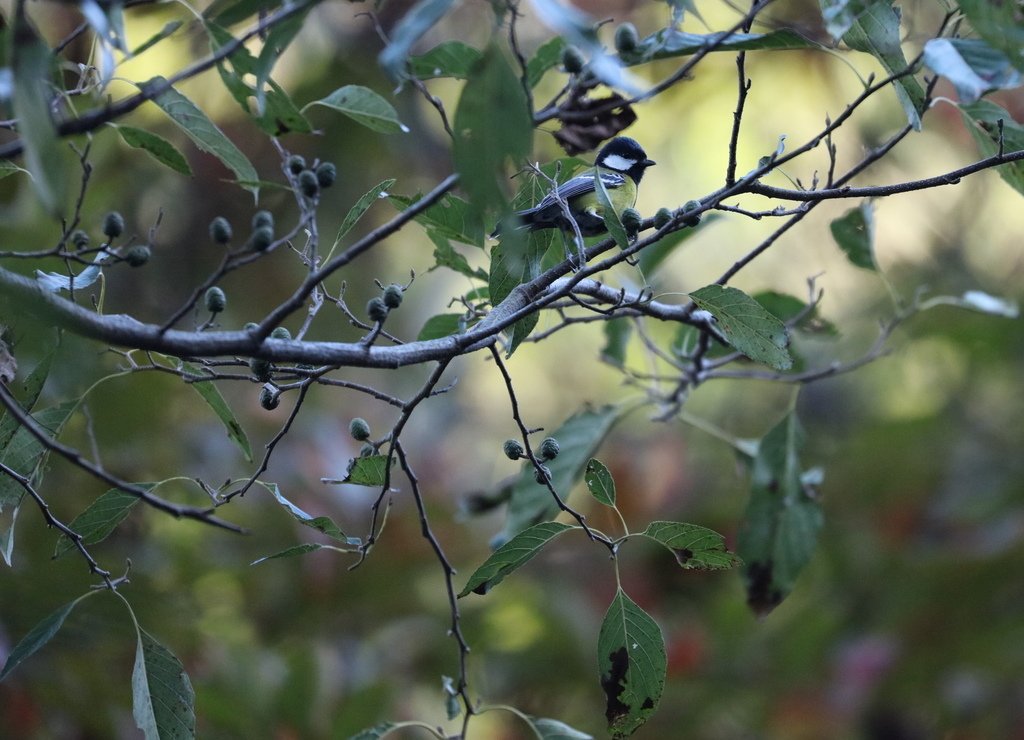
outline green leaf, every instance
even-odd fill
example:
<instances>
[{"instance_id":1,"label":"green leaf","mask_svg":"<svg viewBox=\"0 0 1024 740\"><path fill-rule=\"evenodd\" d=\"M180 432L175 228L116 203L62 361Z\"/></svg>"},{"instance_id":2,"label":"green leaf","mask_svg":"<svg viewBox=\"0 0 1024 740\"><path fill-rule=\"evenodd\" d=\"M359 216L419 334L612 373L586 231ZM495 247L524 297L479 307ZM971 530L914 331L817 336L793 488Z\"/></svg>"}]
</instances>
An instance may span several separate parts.
<instances>
[{"instance_id":1,"label":"green leaf","mask_svg":"<svg viewBox=\"0 0 1024 740\"><path fill-rule=\"evenodd\" d=\"M131 56L136 57L166 38L174 34L184 23L182 20L174 20L166 23L163 28L144 42L131 51Z\"/></svg>"},{"instance_id":2,"label":"green leaf","mask_svg":"<svg viewBox=\"0 0 1024 740\"><path fill-rule=\"evenodd\" d=\"M564 501L583 476L585 467L624 410L620 407L608 405L593 409L588 409L578 412L569 418L557 429L549 434L560 442L560 453L555 459L546 463L551 472L551 484ZM552 519L560 510L547 487L536 482L533 464L524 464L521 474L512 485L503 537L508 538L534 524Z\"/></svg>"},{"instance_id":3,"label":"green leaf","mask_svg":"<svg viewBox=\"0 0 1024 740\"><path fill-rule=\"evenodd\" d=\"M370 728L367 728L350 737L349 740L379 740L389 733L391 730L395 729L400 725L390 722L382 722Z\"/></svg>"},{"instance_id":4,"label":"green leaf","mask_svg":"<svg viewBox=\"0 0 1024 740\"><path fill-rule=\"evenodd\" d=\"M24 145L26 169L31 173L33 186L41 203L51 215L57 215L65 203L67 177L61 155L59 140L49 107L54 89L51 87L53 58L47 45L41 40L22 13L16 13L14 20L12 66L14 90L12 100L19 136Z\"/></svg>"},{"instance_id":5,"label":"green leaf","mask_svg":"<svg viewBox=\"0 0 1024 740\"><path fill-rule=\"evenodd\" d=\"M923 62L938 74L947 78L955 86L960 102L973 103L989 91L1018 87L1021 83L1021 74L1011 63L1010 59L1001 51L993 48L981 39L940 38L927 41L924 47Z\"/></svg>"},{"instance_id":6,"label":"green leaf","mask_svg":"<svg viewBox=\"0 0 1024 740\"><path fill-rule=\"evenodd\" d=\"M422 55L414 56L409 59L408 73L412 76L422 80L438 78L446 78L467 79L474 64L478 62L483 55L479 50L460 41L445 41Z\"/></svg>"},{"instance_id":7,"label":"green leaf","mask_svg":"<svg viewBox=\"0 0 1024 740\"><path fill-rule=\"evenodd\" d=\"M350 231L369 208L380 199L389 197L387 190L397 181L393 178L384 180L362 196L350 209L338 230L335 240L335 244L339 243L346 234Z\"/></svg>"},{"instance_id":8,"label":"green leaf","mask_svg":"<svg viewBox=\"0 0 1024 740\"><path fill-rule=\"evenodd\" d=\"M266 97L265 86L269 79L272 68L294 38L302 28L309 10L299 12L281 22L274 24L266 35L255 65L255 86L257 111L261 113L265 111L266 105Z\"/></svg>"},{"instance_id":9,"label":"green leaf","mask_svg":"<svg viewBox=\"0 0 1024 740\"><path fill-rule=\"evenodd\" d=\"M426 341L465 332L465 315L456 313L435 315L427 320L417 336L417 341Z\"/></svg>"},{"instance_id":10,"label":"green leaf","mask_svg":"<svg viewBox=\"0 0 1024 740\"><path fill-rule=\"evenodd\" d=\"M472 214L469 203L463 199L451 194L446 194L440 201L415 216L415 220L426 228L428 233L432 232L458 242L483 248L484 243L484 232L482 220ZM389 195L390 202L402 212L418 201L420 196L412 198L396 195Z\"/></svg>"},{"instance_id":11,"label":"green leaf","mask_svg":"<svg viewBox=\"0 0 1024 740\"><path fill-rule=\"evenodd\" d=\"M606 718L613 737L622 738L634 733L655 712L663 691L667 669L667 657L662 633L656 622L619 588L602 622L598 640L598 664L601 685L606 698Z\"/></svg>"},{"instance_id":12,"label":"green leaf","mask_svg":"<svg viewBox=\"0 0 1024 740\"><path fill-rule=\"evenodd\" d=\"M601 177L595 177L594 181L596 186L595 190L597 198L602 210L601 215L605 226L621 250L629 247L630 240L621 222L620 218L611 201Z\"/></svg>"},{"instance_id":13,"label":"green leaf","mask_svg":"<svg viewBox=\"0 0 1024 740\"><path fill-rule=\"evenodd\" d=\"M69 528L80 535L84 544L95 544L104 540L127 517L131 510L139 501L138 497L118 489L111 489L102 494L68 524ZM76 548L73 540L65 535L58 539L53 558L57 558ZM155 484L151 483L137 484L146 491L151 490Z\"/></svg>"},{"instance_id":14,"label":"green leaf","mask_svg":"<svg viewBox=\"0 0 1024 740\"><path fill-rule=\"evenodd\" d=\"M834 324L820 316L816 306L810 310L804 301L794 296L773 291L763 291L752 296L756 301L772 314L787 324L800 317L793 327L806 332L827 336L835 336L839 334Z\"/></svg>"},{"instance_id":15,"label":"green leaf","mask_svg":"<svg viewBox=\"0 0 1024 740\"><path fill-rule=\"evenodd\" d=\"M0 180L14 174L21 172L28 173L28 170L21 168L9 160L0 160Z\"/></svg>"},{"instance_id":16,"label":"green leaf","mask_svg":"<svg viewBox=\"0 0 1024 740\"><path fill-rule=\"evenodd\" d=\"M1012 152L1024 150L1024 130L1005 109L990 101L982 100L961 107L961 114L983 157L990 157L998 154L1000 135L1002 139L1004 152ZM996 167L1002 179L1020 193L1024 195L1024 162L1018 161ZM1003 124L1000 132L1000 120Z\"/></svg>"},{"instance_id":17,"label":"green leaf","mask_svg":"<svg viewBox=\"0 0 1024 740\"><path fill-rule=\"evenodd\" d=\"M1011 2L994 2L990 0L959 0L956 4L961 12L966 16L977 33L992 47L1001 51L1008 56L1013 65L1020 71L1024 71L1024 25L1021 21L1019 4Z\"/></svg>"},{"instance_id":18,"label":"green leaf","mask_svg":"<svg viewBox=\"0 0 1024 740\"><path fill-rule=\"evenodd\" d=\"M542 260L550 245L553 232L543 230L526 234L520 231L512 232L503 236L501 242L491 250L488 284L492 305L496 306L506 299L516 287L539 276ZM506 356L511 356L520 343L526 338L536 325L539 319L539 313L533 313L521 319L505 330L509 340Z\"/></svg>"},{"instance_id":19,"label":"green leaf","mask_svg":"<svg viewBox=\"0 0 1024 740\"><path fill-rule=\"evenodd\" d=\"M255 560L249 565L255 565L273 559L297 556L324 549L334 549L324 545L316 543L303 543Z\"/></svg>"},{"instance_id":20,"label":"green leaf","mask_svg":"<svg viewBox=\"0 0 1024 740\"><path fill-rule=\"evenodd\" d=\"M709 225L719 220L720 215L706 213L702 215L700 223L695 226L681 229L666 235L656 242L643 249L639 255L639 271L650 280L655 275L665 259L684 243Z\"/></svg>"},{"instance_id":21,"label":"green leaf","mask_svg":"<svg viewBox=\"0 0 1024 740\"><path fill-rule=\"evenodd\" d=\"M843 37L843 41L852 49L869 53L879 61L887 74L895 74L906 69L907 63L901 47L900 26L900 15L890 0L872 0L865 4ZM893 82L899 100L911 125L916 131L921 129L921 115L925 109L925 93L919 82L911 75L906 75Z\"/></svg>"},{"instance_id":22,"label":"green leaf","mask_svg":"<svg viewBox=\"0 0 1024 740\"><path fill-rule=\"evenodd\" d=\"M468 196L473 217L482 221L484 215L492 211L507 212L509 204L504 192L505 166L509 161L518 164L528 156L531 147L533 122L521 84L498 45L492 42L473 68L461 94L454 117L454 132L453 155L456 172L460 175L460 184Z\"/></svg>"},{"instance_id":23,"label":"green leaf","mask_svg":"<svg viewBox=\"0 0 1024 740\"><path fill-rule=\"evenodd\" d=\"M406 67L411 47L443 17L454 4L454 0L420 0L413 7L404 12L399 21L391 31L389 43L379 55L378 61L381 66L394 80L399 81L407 76Z\"/></svg>"},{"instance_id":24,"label":"green leaf","mask_svg":"<svg viewBox=\"0 0 1024 740\"><path fill-rule=\"evenodd\" d=\"M251 446L247 436L244 430L213 381L198 381L189 384L200 396L214 412L224 425L227 431L228 437L239 447L248 463L253 461ZM196 366L187 362L182 362L181 366L189 374L200 378L204 373Z\"/></svg>"},{"instance_id":25,"label":"green leaf","mask_svg":"<svg viewBox=\"0 0 1024 740\"><path fill-rule=\"evenodd\" d=\"M831 222L830 227L832 235L851 263L859 267L871 270L877 270L873 249L874 235L874 227L873 208L870 201L864 201L856 208L849 210L841 217Z\"/></svg>"},{"instance_id":26,"label":"green leaf","mask_svg":"<svg viewBox=\"0 0 1024 740\"><path fill-rule=\"evenodd\" d=\"M751 496L738 533L737 553L742 560L748 603L757 614L763 616L775 608L791 591L799 574L811 559L823 521L820 504L805 486L799 455L803 442L803 433L795 413L791 412L761 440L752 468Z\"/></svg>"},{"instance_id":27,"label":"green leaf","mask_svg":"<svg viewBox=\"0 0 1024 740\"><path fill-rule=\"evenodd\" d=\"M733 347L754 361L766 364L778 370L785 370L791 367L792 360L787 350L788 334L784 325L745 293L735 288L710 285L691 293L690 297L699 308L711 313L717 321L717 327Z\"/></svg>"},{"instance_id":28,"label":"green leaf","mask_svg":"<svg viewBox=\"0 0 1024 740\"><path fill-rule=\"evenodd\" d=\"M559 36L555 36L540 46L527 63L527 80L531 88L536 87L547 71L560 65L563 52L566 46L564 39Z\"/></svg>"},{"instance_id":29,"label":"green leaf","mask_svg":"<svg viewBox=\"0 0 1024 740\"><path fill-rule=\"evenodd\" d=\"M89 591L59 608L37 624L10 652L0 673L0 682L4 679L21 663L47 644L59 630L70 613L82 601L98 591Z\"/></svg>"},{"instance_id":30,"label":"green leaf","mask_svg":"<svg viewBox=\"0 0 1024 740\"><path fill-rule=\"evenodd\" d=\"M380 454L365 456L351 459L345 478L340 483L377 487L383 486L386 482L388 469L388 455Z\"/></svg>"},{"instance_id":31,"label":"green leaf","mask_svg":"<svg viewBox=\"0 0 1024 740\"><path fill-rule=\"evenodd\" d=\"M329 95L319 100L311 102L302 108L303 112L313 106L320 105L342 113L358 123L372 130L383 133L408 132L408 128L399 121L397 113L390 103L371 89L357 85L347 85L337 89Z\"/></svg>"},{"instance_id":32,"label":"green leaf","mask_svg":"<svg viewBox=\"0 0 1024 740\"><path fill-rule=\"evenodd\" d=\"M436 231L428 231L428 236L435 246L433 255L436 263L429 269L447 268L472 279L487 280L489 275L481 269L471 267L467 259L451 245L449 238Z\"/></svg>"},{"instance_id":33,"label":"green leaf","mask_svg":"<svg viewBox=\"0 0 1024 740\"><path fill-rule=\"evenodd\" d=\"M349 537L341 530L333 520L325 516L313 517L289 500L282 494L278 485L260 481L261 485L272 494L277 501L298 521L302 524L316 530L333 539L349 545L358 545L362 542L359 538Z\"/></svg>"},{"instance_id":34,"label":"green leaf","mask_svg":"<svg viewBox=\"0 0 1024 740\"><path fill-rule=\"evenodd\" d=\"M548 718L539 718L527 716L526 718L534 732L543 740L593 740L593 736L578 730L560 721Z\"/></svg>"},{"instance_id":35,"label":"green leaf","mask_svg":"<svg viewBox=\"0 0 1024 740\"><path fill-rule=\"evenodd\" d=\"M144 150L155 159L170 168L184 175L192 175L192 171L185 157L166 139L145 130L123 125L114 125L117 131L127 145Z\"/></svg>"},{"instance_id":36,"label":"green leaf","mask_svg":"<svg viewBox=\"0 0 1024 740\"><path fill-rule=\"evenodd\" d=\"M557 536L571 529L578 529L578 526L549 521L540 523L530 527L519 533L506 542L490 555L484 563L475 570L458 596L463 597L470 593L485 594L510 574L535 557L545 545Z\"/></svg>"},{"instance_id":37,"label":"green leaf","mask_svg":"<svg viewBox=\"0 0 1024 740\"><path fill-rule=\"evenodd\" d=\"M153 99L156 104L190 137L200 150L213 154L242 181L253 181L258 179L257 173L250 162L235 145L207 116L186 97L173 88L169 88ZM154 77L142 87L162 86L168 84L163 77Z\"/></svg>"},{"instance_id":38,"label":"green leaf","mask_svg":"<svg viewBox=\"0 0 1024 740\"><path fill-rule=\"evenodd\" d=\"M27 411L32 411L39 397L49 375L56 352L56 348L46 353L43 358L33 369L22 385L22 391L20 401L22 408ZM19 422L5 410L0 415L0 460L5 460L7 447L17 431L21 428Z\"/></svg>"},{"instance_id":39,"label":"green leaf","mask_svg":"<svg viewBox=\"0 0 1024 740\"><path fill-rule=\"evenodd\" d=\"M863 13L872 0L820 0L822 16L826 29L835 41L840 41L858 19L859 15Z\"/></svg>"},{"instance_id":40,"label":"green leaf","mask_svg":"<svg viewBox=\"0 0 1024 740\"><path fill-rule=\"evenodd\" d=\"M735 33L730 35L724 32L718 32L707 34L696 34L684 32L670 27L659 31L640 41L636 49L632 52L620 53L620 59L628 66L649 62L654 60L688 56L719 42L713 50L726 52L768 50L821 49L821 45L806 38L794 31L786 29L764 33Z\"/></svg>"},{"instance_id":41,"label":"green leaf","mask_svg":"<svg viewBox=\"0 0 1024 740\"><path fill-rule=\"evenodd\" d=\"M195 737L194 691L188 676L179 660L170 651L139 627L135 664L132 677L133 714L136 724L143 732L146 740L186 739Z\"/></svg>"},{"instance_id":42,"label":"green leaf","mask_svg":"<svg viewBox=\"0 0 1024 740\"><path fill-rule=\"evenodd\" d=\"M732 568L740 564L739 559L725 548L724 537L713 530L693 524L665 521L656 521L650 523L645 531L641 534L663 545L671 551L681 567L685 569L715 570Z\"/></svg>"},{"instance_id":43,"label":"green leaf","mask_svg":"<svg viewBox=\"0 0 1024 740\"><path fill-rule=\"evenodd\" d=\"M596 459L591 459L587 464L584 476L585 483L592 496L600 503L613 508L616 503L616 490L614 480L610 472L602 462Z\"/></svg>"},{"instance_id":44,"label":"green leaf","mask_svg":"<svg viewBox=\"0 0 1024 740\"><path fill-rule=\"evenodd\" d=\"M602 360L620 368L624 366L627 346L632 333L632 321L626 317L620 317L604 322L603 331L605 338L605 343L600 355Z\"/></svg>"},{"instance_id":45,"label":"green leaf","mask_svg":"<svg viewBox=\"0 0 1024 740\"><path fill-rule=\"evenodd\" d=\"M9 467L38 484L42 476L48 454L47 449L26 429L19 426L10 440L2 451L2 461ZM62 403L42 410L32 415L40 427L45 430L54 438L59 435L66 421L78 406L80 401L76 400ZM8 506L14 507L18 505L25 493L23 488L13 479L7 476L0 476L0 510Z\"/></svg>"}]
</instances>

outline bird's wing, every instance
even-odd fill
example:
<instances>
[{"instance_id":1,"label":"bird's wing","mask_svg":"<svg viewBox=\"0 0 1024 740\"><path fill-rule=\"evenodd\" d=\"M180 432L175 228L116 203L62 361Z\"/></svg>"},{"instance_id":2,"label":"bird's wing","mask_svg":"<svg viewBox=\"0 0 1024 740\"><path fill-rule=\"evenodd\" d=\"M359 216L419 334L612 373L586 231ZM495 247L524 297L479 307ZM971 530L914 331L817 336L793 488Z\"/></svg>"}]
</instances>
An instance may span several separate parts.
<instances>
[{"instance_id":1,"label":"bird's wing","mask_svg":"<svg viewBox=\"0 0 1024 740\"><path fill-rule=\"evenodd\" d=\"M547 194L534 209L539 210L555 205L560 200L566 202L572 199L595 191L596 189L593 171L591 171L574 177L557 187L555 191ZM625 176L612 172L602 172L600 176L605 189L613 189L622 186L625 182Z\"/></svg>"}]
</instances>

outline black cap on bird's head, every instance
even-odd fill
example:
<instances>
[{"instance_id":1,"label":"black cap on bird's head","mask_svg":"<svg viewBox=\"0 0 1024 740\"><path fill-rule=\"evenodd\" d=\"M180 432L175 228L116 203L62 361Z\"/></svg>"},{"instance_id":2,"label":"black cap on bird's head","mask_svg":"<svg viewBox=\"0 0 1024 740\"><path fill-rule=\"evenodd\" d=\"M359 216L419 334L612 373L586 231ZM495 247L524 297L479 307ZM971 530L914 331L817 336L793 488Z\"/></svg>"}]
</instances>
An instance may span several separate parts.
<instances>
[{"instance_id":1,"label":"black cap on bird's head","mask_svg":"<svg viewBox=\"0 0 1024 740\"><path fill-rule=\"evenodd\" d=\"M653 160L649 159L640 144L632 138L626 137L616 137L604 146L600 151L596 159L596 165L629 175L635 182L639 183L646 168L656 164Z\"/></svg>"}]
</instances>

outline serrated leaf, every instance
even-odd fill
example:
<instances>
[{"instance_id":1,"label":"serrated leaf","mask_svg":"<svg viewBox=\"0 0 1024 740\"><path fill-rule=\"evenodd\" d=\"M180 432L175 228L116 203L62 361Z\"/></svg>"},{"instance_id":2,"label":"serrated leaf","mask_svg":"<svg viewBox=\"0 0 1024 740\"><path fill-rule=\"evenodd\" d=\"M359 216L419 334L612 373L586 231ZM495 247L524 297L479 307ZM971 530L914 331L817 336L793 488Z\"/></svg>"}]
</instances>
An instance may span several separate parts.
<instances>
[{"instance_id":1,"label":"serrated leaf","mask_svg":"<svg viewBox=\"0 0 1024 740\"><path fill-rule=\"evenodd\" d=\"M401 123L393 106L377 93L367 87L356 85L347 85L337 89L327 96L319 100L311 102L302 108L303 112L313 106L323 106L341 113L371 130L388 134L409 131L408 127Z\"/></svg>"},{"instance_id":2,"label":"serrated leaf","mask_svg":"<svg viewBox=\"0 0 1024 740\"><path fill-rule=\"evenodd\" d=\"M417 336L417 341L426 341L452 335L465 331L465 315L453 313L435 315L427 320Z\"/></svg>"},{"instance_id":3,"label":"serrated leaf","mask_svg":"<svg viewBox=\"0 0 1024 740\"><path fill-rule=\"evenodd\" d=\"M454 117L453 158L456 172L460 175L460 185L467 194L474 220L482 221L484 216L492 211L507 212L508 203L504 190L506 163L518 165L529 155L532 139L533 121L521 83L498 44L491 43L474 66L460 96Z\"/></svg>"},{"instance_id":4,"label":"serrated leaf","mask_svg":"<svg viewBox=\"0 0 1024 740\"><path fill-rule=\"evenodd\" d=\"M335 237L335 244L339 243L355 225L367 210L377 201L388 196L387 190L397 181L392 178L381 182L366 193L350 208Z\"/></svg>"},{"instance_id":5,"label":"serrated leaf","mask_svg":"<svg viewBox=\"0 0 1024 740\"><path fill-rule=\"evenodd\" d=\"M82 601L97 591L90 591L59 608L35 625L24 638L18 642L10 652L0 673L0 682L4 679L21 663L47 644L60 629L66 619L74 608Z\"/></svg>"},{"instance_id":6,"label":"serrated leaf","mask_svg":"<svg viewBox=\"0 0 1024 740\"><path fill-rule=\"evenodd\" d=\"M564 500L583 476L587 462L591 459L623 411L621 407L608 405L594 409L588 409L575 413L549 435L559 440L560 452L556 458L546 463L551 472L551 484ZM552 519L558 512L558 506L547 487L536 482L533 464L524 464L521 474L512 485L503 537L507 539L534 524Z\"/></svg>"},{"instance_id":7,"label":"serrated leaf","mask_svg":"<svg viewBox=\"0 0 1024 740\"><path fill-rule=\"evenodd\" d=\"M511 538L490 555L484 563L475 570L458 596L463 597L470 593L485 594L510 574L535 557L545 545L557 536L571 529L578 529L578 526L555 522L542 522L526 529Z\"/></svg>"},{"instance_id":8,"label":"serrated leaf","mask_svg":"<svg viewBox=\"0 0 1024 740\"><path fill-rule=\"evenodd\" d=\"M578 730L561 721L548 718L539 718L527 716L526 718L534 732L543 740L593 740L593 736Z\"/></svg>"},{"instance_id":9,"label":"serrated leaf","mask_svg":"<svg viewBox=\"0 0 1024 740\"><path fill-rule=\"evenodd\" d=\"M225 427L229 438L236 444L242 452L247 462L252 462L253 458L250 442L244 430L213 381L198 381L189 384L215 413ZM196 366L187 362L181 362L182 368L189 374L196 377L201 377L204 373Z\"/></svg>"},{"instance_id":10,"label":"serrated leaf","mask_svg":"<svg viewBox=\"0 0 1024 740\"><path fill-rule=\"evenodd\" d=\"M609 729L615 738L631 735L655 712L663 691L667 670L667 657L662 633L656 622L619 588L602 622L598 640L598 666L601 685L606 699L606 717Z\"/></svg>"},{"instance_id":11,"label":"serrated leaf","mask_svg":"<svg viewBox=\"0 0 1024 740\"><path fill-rule=\"evenodd\" d=\"M135 664L132 677L133 715L137 726L144 734L146 740L182 740L195 737L194 693L190 680L181 663L174 654L145 631L139 627Z\"/></svg>"},{"instance_id":12,"label":"serrated leaf","mask_svg":"<svg viewBox=\"0 0 1024 740\"><path fill-rule=\"evenodd\" d=\"M891 75L902 71L908 66L901 47L900 24L900 15L890 0L872 0L864 5L843 37L843 41L852 49L869 53L879 61L886 73ZM925 109L925 93L919 82L910 74L893 81L897 96L914 130L921 130L921 115Z\"/></svg>"},{"instance_id":13,"label":"serrated leaf","mask_svg":"<svg viewBox=\"0 0 1024 740\"><path fill-rule=\"evenodd\" d=\"M236 175L239 181L254 181L258 179L258 174L246 157L224 133L189 99L173 88L169 88L152 100L190 137L200 150L213 154ZM142 87L165 86L167 81L161 77L154 77Z\"/></svg>"},{"instance_id":14,"label":"serrated leaf","mask_svg":"<svg viewBox=\"0 0 1024 740\"><path fill-rule=\"evenodd\" d=\"M616 503L616 490L614 480L610 472L602 462L596 459L591 459L587 464L584 476L585 483L592 496L600 503L613 508Z\"/></svg>"},{"instance_id":15,"label":"serrated leaf","mask_svg":"<svg viewBox=\"0 0 1024 740\"><path fill-rule=\"evenodd\" d=\"M819 501L811 496L804 482L799 453L803 443L803 433L795 413L791 412L762 439L752 466L751 496L738 533L737 553L744 563L743 569L748 603L757 614L763 616L779 605L791 591L800 573L811 559L824 520Z\"/></svg>"},{"instance_id":16,"label":"serrated leaf","mask_svg":"<svg viewBox=\"0 0 1024 740\"><path fill-rule=\"evenodd\" d=\"M786 370L792 366L792 360L787 350L788 334L783 323L743 292L735 288L710 285L690 293L690 297L698 307L711 313L717 321L716 325L732 346L754 361L763 363L778 370Z\"/></svg>"},{"instance_id":17,"label":"serrated leaf","mask_svg":"<svg viewBox=\"0 0 1024 740\"><path fill-rule=\"evenodd\" d=\"M282 494L279 485L260 481L261 485L272 494L277 501L298 521L302 524L316 530L333 539L351 545L358 545L361 541L357 538L347 536L333 520L325 516L313 517L289 500Z\"/></svg>"},{"instance_id":18,"label":"serrated leaf","mask_svg":"<svg viewBox=\"0 0 1024 740\"><path fill-rule=\"evenodd\" d=\"M566 44L562 37L555 36L540 46L527 63L527 80L531 88L537 86L546 72L560 64Z\"/></svg>"},{"instance_id":19,"label":"serrated leaf","mask_svg":"<svg viewBox=\"0 0 1024 740\"><path fill-rule=\"evenodd\" d=\"M182 174L192 176L192 171L185 157L166 139L145 130L123 125L114 126L124 142L130 146L144 150L155 159L170 168Z\"/></svg>"},{"instance_id":20,"label":"serrated leaf","mask_svg":"<svg viewBox=\"0 0 1024 740\"><path fill-rule=\"evenodd\" d=\"M974 103L961 106L961 112L967 127L978 146L983 157L991 157L998 153L1000 137L1002 137L1003 149L1006 153L1024 150L1024 130L1005 109L988 100L981 100ZM1019 193L1024 194L1024 162L1019 161L1002 165L996 168L1002 178ZM1000 120L1003 126L1000 130Z\"/></svg>"},{"instance_id":21,"label":"serrated leaf","mask_svg":"<svg viewBox=\"0 0 1024 740\"><path fill-rule=\"evenodd\" d=\"M69 528L80 535L84 544L95 544L104 540L127 517L131 510L139 501L138 497L118 489L110 489L101 495L68 524ZM58 540L53 557L58 558L75 548L74 542L68 536L61 536ZM153 483L136 484L147 491L155 487Z\"/></svg>"},{"instance_id":22,"label":"serrated leaf","mask_svg":"<svg viewBox=\"0 0 1024 740\"><path fill-rule=\"evenodd\" d=\"M960 102L972 103L990 91L1018 87L1021 83L1021 75L1005 54L979 39L937 38L926 42L923 52L923 62L938 74L947 78L954 85Z\"/></svg>"},{"instance_id":23,"label":"serrated leaf","mask_svg":"<svg viewBox=\"0 0 1024 740\"><path fill-rule=\"evenodd\" d=\"M422 80L441 78L467 79L474 64L478 62L482 55L479 50L460 41L451 40L441 43L422 55L414 56L409 59L408 71L412 76Z\"/></svg>"},{"instance_id":24,"label":"serrated leaf","mask_svg":"<svg viewBox=\"0 0 1024 740\"><path fill-rule=\"evenodd\" d=\"M830 225L831 233L839 246L853 265L866 269L877 271L877 266L875 261L873 248L874 238L874 221L873 208L870 201L864 201L856 208L849 210L841 217L832 221Z\"/></svg>"},{"instance_id":25,"label":"serrated leaf","mask_svg":"<svg viewBox=\"0 0 1024 740\"><path fill-rule=\"evenodd\" d=\"M420 0L413 7L404 12L400 20L391 31L389 42L378 58L380 65L394 80L400 81L407 75L406 66L410 51L415 43L443 17L454 4L454 0Z\"/></svg>"},{"instance_id":26,"label":"serrated leaf","mask_svg":"<svg viewBox=\"0 0 1024 740\"><path fill-rule=\"evenodd\" d=\"M595 191L597 198L602 210L601 215L605 226L608 232L613 238L621 250L629 247L630 240L626 231L621 222L619 214L615 209L611 201L603 181L601 177L595 177L594 181L596 186Z\"/></svg>"},{"instance_id":27,"label":"serrated leaf","mask_svg":"<svg viewBox=\"0 0 1024 740\"><path fill-rule=\"evenodd\" d=\"M321 549L325 549L327 546L316 543L303 543L255 560L249 565L255 565L273 559L297 556L317 551Z\"/></svg>"},{"instance_id":28,"label":"serrated leaf","mask_svg":"<svg viewBox=\"0 0 1024 740\"><path fill-rule=\"evenodd\" d=\"M715 570L732 568L740 564L740 559L726 549L724 537L711 529L693 524L665 521L656 521L650 523L642 535L663 545L670 550L681 567L685 569Z\"/></svg>"},{"instance_id":29,"label":"serrated leaf","mask_svg":"<svg viewBox=\"0 0 1024 740\"><path fill-rule=\"evenodd\" d=\"M388 455L380 454L365 456L351 459L345 478L340 481L342 483L375 487L379 487L385 485L388 468Z\"/></svg>"}]
</instances>

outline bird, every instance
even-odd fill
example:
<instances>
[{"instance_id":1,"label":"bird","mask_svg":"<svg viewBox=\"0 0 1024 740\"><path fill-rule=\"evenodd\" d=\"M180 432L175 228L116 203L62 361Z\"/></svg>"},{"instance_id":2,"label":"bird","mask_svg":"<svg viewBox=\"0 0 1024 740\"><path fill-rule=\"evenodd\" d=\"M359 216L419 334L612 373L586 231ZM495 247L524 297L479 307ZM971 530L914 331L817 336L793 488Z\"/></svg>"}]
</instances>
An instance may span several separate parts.
<instances>
[{"instance_id":1,"label":"bird","mask_svg":"<svg viewBox=\"0 0 1024 740\"><path fill-rule=\"evenodd\" d=\"M515 212L512 222L530 231L553 228L587 237L607 232L604 216L604 208L596 191L596 178L600 178L612 206L618 215L635 205L638 187L646 169L657 163L650 159L637 141L628 137L621 136L612 139L598 153L594 166L559 185L547 193L539 203L531 208ZM493 235L499 235L504 228L500 226Z\"/></svg>"}]
</instances>

